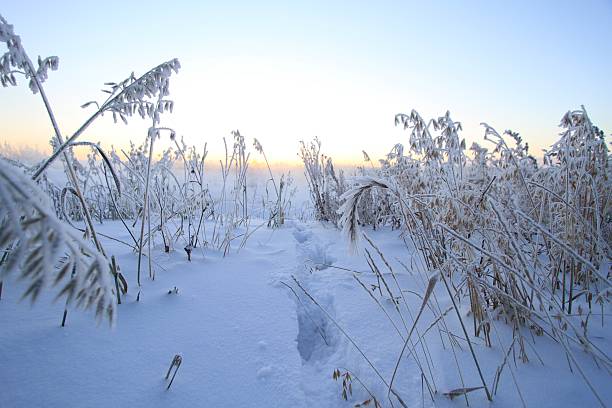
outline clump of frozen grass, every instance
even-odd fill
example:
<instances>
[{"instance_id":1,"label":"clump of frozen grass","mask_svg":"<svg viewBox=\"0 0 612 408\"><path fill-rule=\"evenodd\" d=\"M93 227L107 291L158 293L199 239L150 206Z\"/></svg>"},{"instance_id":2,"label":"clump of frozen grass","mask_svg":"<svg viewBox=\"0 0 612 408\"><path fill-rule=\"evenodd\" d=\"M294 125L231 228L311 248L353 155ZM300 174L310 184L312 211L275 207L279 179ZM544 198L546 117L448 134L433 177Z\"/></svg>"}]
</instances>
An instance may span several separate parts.
<instances>
[{"instance_id":1,"label":"clump of frozen grass","mask_svg":"<svg viewBox=\"0 0 612 408\"><path fill-rule=\"evenodd\" d=\"M231 154L228 149L227 142L224 137L225 157L219 161L221 171L222 185L220 196L217 202L214 218L214 225L211 240L212 245L223 252L224 256L228 254L233 241L239 238L237 231L239 226L249 227L247 184L247 173L249 165L250 153L247 153L245 138L237 131L232 131L233 143Z\"/></svg>"},{"instance_id":2,"label":"clump of frozen grass","mask_svg":"<svg viewBox=\"0 0 612 408\"><path fill-rule=\"evenodd\" d=\"M312 203L315 210L315 219L335 223L339 220L338 209L341 202L340 198L347 188L343 171L336 172L331 158L321 153L321 141L316 137L308 143L300 141L300 150L299 154L304 164L306 178L308 185Z\"/></svg>"},{"instance_id":3,"label":"clump of frozen grass","mask_svg":"<svg viewBox=\"0 0 612 408\"><path fill-rule=\"evenodd\" d=\"M275 198L273 201L269 199L268 188L266 183L266 197L262 199L263 208L269 208L268 223L268 227L277 228L283 225L285 220L286 214L291 206L291 199L296 190L291 190L292 179L290 174L286 175L282 173L278 185L274 176L262 145L255 137L253 143L255 150L263 156L270 177L269 181L273 184L275 194Z\"/></svg>"},{"instance_id":4,"label":"clump of frozen grass","mask_svg":"<svg viewBox=\"0 0 612 408\"><path fill-rule=\"evenodd\" d=\"M612 369L612 360L591 342L587 331L593 315L604 316L604 304L608 304L611 287L609 274L611 225L609 194L612 184L608 151L603 133L592 124L584 108L565 114L560 124L564 130L560 139L545 155L545 165L540 167L528 151L528 147L516 132L507 131L502 135L485 123L485 141L493 143L492 151L475 144L470 148L471 156L466 153L465 141L459 136L461 124L452 120L449 113L427 122L416 111L396 116L396 123L409 131L409 146L396 145L378 167L363 167L354 187L342 196L340 224L352 242L357 241L359 224L400 226L408 242L420 252L420 271L439 276L450 299L478 370L478 359L469 342L470 336L481 337L489 347L496 339L494 321L501 319L513 327L514 338L507 352L517 349L524 362L528 359L523 328L527 328L537 335L548 335L562 346L571 365L576 368L598 400L604 404L573 355L572 346L579 345L607 370ZM495 391L502 371L511 369L507 364L501 363L492 389L481 375L482 388L490 399ZM462 315L454 300L467 299L470 305L471 325ZM430 298L432 310L438 310L434 326L445 325L446 317L435 298ZM449 396L463 395L478 390L464 384L461 369L457 367L462 386ZM372 191L390 205L379 206L369 200ZM311 164L319 178L322 170ZM322 196L316 191L310 191L314 198ZM375 264L370 255L369 264ZM442 326L441 333L449 331Z\"/></svg>"},{"instance_id":5,"label":"clump of frozen grass","mask_svg":"<svg viewBox=\"0 0 612 408\"><path fill-rule=\"evenodd\" d=\"M135 251L148 258L149 246L154 248L156 240L161 239L165 253L182 246L190 261L195 247L206 246L227 254L235 243L238 249L242 247L253 232L264 224L251 228L251 218L255 208L255 190L252 200L248 200L247 181L250 154L247 152L245 138L237 131L232 134L234 141L232 150L227 150L225 160L220 162L223 185L218 195L213 197L208 186L209 181L205 173L205 161L208 155L206 143L203 150L188 146L169 129L154 126L150 129L155 132L169 132L173 146L163 151L158 159L152 153L151 144L159 135L152 139L149 134L141 146L132 144L128 151L113 149L107 157L121 186L121 193L112 181L114 177L97 151L92 152L87 163L80 172L86 191L86 198L89 208L102 219L119 219L130 234ZM290 180L282 176L278 184L283 212L290 208ZM206 221L212 221L212 228L207 228ZM268 208L272 209L277 205L272 203ZM274 227L273 223L268 219L269 226Z\"/></svg>"},{"instance_id":6,"label":"clump of frozen grass","mask_svg":"<svg viewBox=\"0 0 612 408\"><path fill-rule=\"evenodd\" d=\"M223 182L221 197L216 199L211 197L204 175L204 162L207 155L206 146L202 154L176 139L174 131L160 126L161 113L172 112L175 103L168 98L171 76L180 69L180 63L175 59L160 64L139 77L133 73L123 81L105 83L105 100L84 102L82 108L96 108L90 117L66 139L61 134L50 104L41 85L47 78L47 71L57 69L58 59L54 57L39 60L39 67L35 69L13 28L2 18L0 22L0 41L5 42L9 50L0 61L0 78L4 86L16 85L18 74L29 78L32 91L41 95L55 132L55 137L52 141L53 153L34 169L29 169L53 199L56 215L77 229L73 221L85 220L86 228L83 232L92 239L101 255L107 256L93 224L94 216L100 222L109 219L119 219L130 234L132 242L124 242L138 252L137 284L141 286L142 257L146 254L150 279L154 277L151 252L157 235L161 235L164 251L168 252L182 240L189 261L194 248L200 245L209 245L227 254L233 242L239 240L241 248L255 229L251 228L251 217L247 189L249 158L244 137L238 131L232 132L233 144L231 154L226 150L225 163L221 163ZM134 115L152 121L144 144L139 147L132 145L129 152L113 150L108 156L97 144L77 140L94 121L105 114L112 115L113 120L126 122ZM290 207L290 190L291 178L282 176L278 183L272 177L276 195L275 204L271 206L270 226L283 225L286 210ZM55 186L47 181L44 173L57 158L62 158L69 183L66 187ZM164 131L169 131L176 148L163 151L161 160L154 160L155 141ZM85 165L74 157L73 149L85 146L92 150ZM184 176L181 181L174 173L174 165L179 162L183 164ZM212 236L207 236L205 225L207 219L215 220ZM259 152L265 155L259 142ZM178 229L171 230L178 223Z\"/></svg>"}]
</instances>

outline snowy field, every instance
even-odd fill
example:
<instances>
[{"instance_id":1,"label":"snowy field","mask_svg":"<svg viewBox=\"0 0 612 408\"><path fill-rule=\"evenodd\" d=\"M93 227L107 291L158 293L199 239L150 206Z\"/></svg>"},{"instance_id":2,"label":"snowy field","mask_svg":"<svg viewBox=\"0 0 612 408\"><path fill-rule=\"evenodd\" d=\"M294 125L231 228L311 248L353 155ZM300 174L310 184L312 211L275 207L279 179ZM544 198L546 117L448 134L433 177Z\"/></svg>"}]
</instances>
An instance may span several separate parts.
<instances>
[{"instance_id":1,"label":"snowy field","mask_svg":"<svg viewBox=\"0 0 612 408\"><path fill-rule=\"evenodd\" d=\"M354 276L368 286L378 281L365 262L362 250L352 255L338 230L319 224L288 221L282 229L257 231L244 248L224 258L218 251L197 248L190 263L179 251L166 254L156 247L154 262L157 272L155 281L146 280L138 303L131 292L118 307L116 324L110 329L105 322L97 326L89 313L69 310L64 328L60 327L64 304L45 294L32 308L25 302L19 303L20 283L5 282L0 308L0 357L1 407L192 407L199 406L232 407L350 407L370 397L354 379L352 396L343 401L341 381L332 380L333 370L351 371L376 395L386 395L386 387L333 321L346 332L387 380L391 375L403 342L384 312L401 328L401 322L391 300L372 291L385 312L373 301ZM524 399L533 407L586 407L598 404L578 375L571 373L560 346L543 337L526 346L530 362L509 361ZM426 338L439 393L432 400L424 390L415 361L406 356L394 385L408 406L466 406L464 397L451 400L442 393L462 387L446 338L436 333ZM421 299L407 291L425 292L422 277L396 231L367 232L392 263L412 309L417 311ZM606 402L612 400L609 375L596 367L592 360L578 351L581 363ZM504 349L497 343L490 348L475 344L487 381L493 378ZM493 407L519 407L520 399L509 372L504 373ZM115 254L125 274L132 279L137 256L127 247L107 239L107 249ZM479 386L465 342L457 340L457 361L462 367L466 387ZM609 326L593 325L591 335L608 355L611 351ZM98 231L126 241L129 237L118 222L105 222ZM164 376L175 354L181 354L183 361L169 391ZM470 406L488 406L484 393L477 391L468 394ZM501 342L511 341L506 324L496 322ZM323 309L319 308L292 280L293 275ZM438 301L445 308L444 292L438 291ZM423 320L422 331L433 321L430 316Z\"/></svg>"},{"instance_id":2,"label":"snowy field","mask_svg":"<svg viewBox=\"0 0 612 408\"><path fill-rule=\"evenodd\" d=\"M11 102L2 107L0 162L0 408L141 407L352 407L356 408L471 407L612 407L612 331L610 327L612 283L612 159L609 135L595 124L584 106L564 112L552 135L538 135L535 154L517 130L500 131L484 122L468 131L449 112L429 118L412 109L384 117L399 135L385 150L377 145L372 157L356 143L367 139L371 145L391 140L367 125L366 105L405 106L390 95L410 95L411 103L444 106L434 87L424 100L397 88L373 98L355 87L375 84L354 79L338 66L349 93L319 81L286 80L264 70L282 94L276 94L258 77L257 88L243 88L239 71L222 74L224 64L190 39L189 45L219 69L216 76L194 67L184 83L193 93L183 106L194 108L191 132L184 115L174 119L170 83L184 71L177 57L111 82L97 81L93 67L125 66L123 59L114 62L89 41L100 55L75 58L71 41L69 63L88 63L77 70L81 79L104 84L100 97L76 95L85 88L50 83L60 65L58 56L31 58L12 24L0 15L0 85L29 89L46 124L29 129L31 111L13 114ZM506 48L496 45L483 52L487 64L470 64L470 77L481 77L473 68L482 65L496 77L455 94L473 95L450 106L474 107L497 93L504 101L497 109L509 125L549 126L528 103L523 117L507 116L508 92L492 89L502 73L518 67L510 56L491 58L489 49ZM410 73L416 57L427 66L426 74L406 77L461 78L449 40L467 21L451 12L453 33L436 47L408 35L410 48L420 43L435 51L452 72L443 76L429 69L434 60L414 48L403 67L362 54L371 64ZM130 26L147 17L146 31L120 38L142 39L161 52L152 34L163 35L177 47L180 43L166 17L127 12ZM249 133L207 131L211 103L232 113L221 119L249 125ZM22 130L49 140L52 150L46 153L11 147ZM575 67L562 88L603 89L602 83L581 84L590 72ZM597 61L585 42L566 45L554 65L572 49L572 60ZM327 152L326 141L315 136L326 122L335 124L324 132L331 144L346 149L336 162ZM58 120L70 116L65 95L80 109L81 124ZM545 78L538 78L513 104L530 100ZM254 131L239 111L242 105L265 126ZM234 53L222 43L224 36L207 35L226 56ZM292 82L303 84L312 100L296 94ZM297 101L318 106L319 116L297 106ZM547 112L564 102L556 96L543 106ZM478 20L494 21L508 37L507 25L482 14ZM377 71L376 77L397 87L394 77ZM309 58L298 53L300 69L306 72ZM209 16L236 32L243 24L228 25L214 14ZM346 105L329 96L334 93L353 99ZM209 94L204 77L223 92ZM503 70L489 69L492 60L504 61ZM5 116L22 118L5 129ZM269 135L270 147L251 135ZM444 19L422 32L440 31ZM104 34L120 32L104 21ZM267 154L282 151L275 164ZM261 57L266 64L277 65L275 58ZM115 133L111 119L125 127ZM237 60L230 65L252 71ZM477 87L487 88L487 94L474 94ZM108 141L91 140L108 133ZM360 156L346 159L348 150Z\"/></svg>"}]
</instances>

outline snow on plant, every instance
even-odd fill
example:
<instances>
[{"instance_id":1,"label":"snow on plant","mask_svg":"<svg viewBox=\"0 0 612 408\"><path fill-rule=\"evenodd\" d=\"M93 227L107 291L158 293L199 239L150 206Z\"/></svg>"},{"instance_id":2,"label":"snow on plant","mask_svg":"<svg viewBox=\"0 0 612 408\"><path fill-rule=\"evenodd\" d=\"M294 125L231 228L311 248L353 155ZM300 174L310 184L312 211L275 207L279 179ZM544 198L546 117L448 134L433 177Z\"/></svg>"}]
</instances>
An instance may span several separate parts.
<instances>
[{"instance_id":1,"label":"snow on plant","mask_svg":"<svg viewBox=\"0 0 612 408\"><path fill-rule=\"evenodd\" d=\"M152 127L149 128L147 138L149 145L149 151L146 168L143 204L141 214L141 223L140 236L138 244L138 254L137 281L139 289L139 293L137 298L139 301L140 295L140 289L141 283L140 279L141 273L141 265L144 240L145 220L147 224L147 254L149 277L154 280L154 274L151 262L151 244L152 240L151 231L151 218L150 203L151 197L149 193L149 189L151 177L151 168L153 159L154 145L155 139L160 137L162 131L169 131L172 140L175 136L175 132L171 129L163 128L159 128L155 126L159 119L155 114L152 118ZM161 100L161 93L159 99Z\"/></svg>"},{"instance_id":2,"label":"snow on plant","mask_svg":"<svg viewBox=\"0 0 612 408\"><path fill-rule=\"evenodd\" d=\"M311 200L315 209L315 215L318 220L327 221L336 223L339 217L337 211L340 205L340 198L347 188L344 178L344 172L341 170L336 174L332 159L321 153L321 142L316 137L308 143L301 141L299 154L304 164L305 170L305 174L311 196Z\"/></svg>"},{"instance_id":3,"label":"snow on plant","mask_svg":"<svg viewBox=\"0 0 612 408\"><path fill-rule=\"evenodd\" d=\"M185 201L185 214L187 221L187 243L184 248L189 260L191 260L191 253L193 249L197 247L200 240L200 235L206 215L212 208L211 201L208 197L209 193L204 174L205 163L208 153L206 142L201 154L198 151L195 146L188 147L182 138L180 145L175 137L174 141L176 148L176 159L181 158L183 165L183 171L184 183L180 189L182 197Z\"/></svg>"},{"instance_id":4,"label":"snow on plant","mask_svg":"<svg viewBox=\"0 0 612 408\"><path fill-rule=\"evenodd\" d=\"M590 310L593 303L604 303L610 286L601 283L595 273L600 270L604 271L612 253L610 246L612 239L612 208L609 197L612 174L609 165L609 155L603 132L591 123L586 112L584 109L567 113L562 119L561 126L565 129L560 138L545 155L551 172L539 172L531 179L529 184L534 190L534 199L544 203L541 217L546 221L546 226L552 235L550 245L551 257L554 261L553 281L555 288L561 286L562 308L567 309L568 314L572 314L572 306L577 298L586 298ZM576 252L575 256L569 256L561 241ZM585 261L592 263L592 267L587 267ZM571 273L562 273L567 269Z\"/></svg>"},{"instance_id":5,"label":"snow on plant","mask_svg":"<svg viewBox=\"0 0 612 408\"><path fill-rule=\"evenodd\" d=\"M33 180L39 180L45 171L58 157L62 157L70 185L64 188L60 195L60 214L71 224L72 217L65 214L67 197L73 196L77 205L71 204L72 209L78 208L86 222L85 236L91 236L99 253L106 258L105 251L98 237L92 221L91 210L97 207L100 221L104 216L102 207L109 205L101 203L103 187L99 184L86 195L87 183L92 176L101 177L91 158L89 169L84 169L72 154L72 148L84 145L89 146L100 154L106 167L104 171L105 181L112 197L113 192L108 182L108 173L112 174L117 194L121 193L120 181L109 159L98 145L88 142L75 141L98 117L109 111L117 121L117 116L127 124L127 118L137 113L143 118L151 118L154 131L149 133L157 134L162 128L156 127L160 120L160 113L173 110L173 102L165 98L169 95L169 78L173 72L178 72L180 65L177 59L162 63L138 78L133 73L126 79L118 83L106 83L110 88L103 91L109 95L102 103L91 101L82 106L96 105L97 109L67 140L63 138L42 84L47 79L48 69L57 70L58 62L57 56L38 60L38 68L36 69L23 48L20 37L14 33L13 27L0 15L0 41L6 44L8 50L0 60L0 80L3 86L16 85L16 74L21 74L30 80L29 85L32 92L40 94L55 132L55 137L52 141L53 153L33 173ZM143 229L148 206L149 171L145 183L145 198L142 213ZM153 143L151 138L148 166L150 167ZM138 250L142 252L143 236L142 229ZM114 210L118 212L114 196L112 200Z\"/></svg>"},{"instance_id":6,"label":"snow on plant","mask_svg":"<svg viewBox=\"0 0 612 408\"><path fill-rule=\"evenodd\" d=\"M105 84L110 88L102 91L110 95L102 102L90 101L80 107L85 108L91 105L95 105L97 109L81 126L77 131L64 142L57 146L54 152L37 170L34 175L35 179L67 148L100 116L107 112L111 112L116 123L118 117L127 125L127 118L137 113L144 119L148 117L152 120L154 125L160 122L160 113L173 110L173 101L164 98L169 95L169 80L172 72L178 73L180 66L178 59L174 59L156 66L137 79L133 73L126 79L118 83L110 82Z\"/></svg>"},{"instance_id":7,"label":"snow on plant","mask_svg":"<svg viewBox=\"0 0 612 408\"><path fill-rule=\"evenodd\" d=\"M23 75L29 82L28 86L34 94L38 93L40 84L46 81L48 77L48 70L58 70L59 59L55 56L47 57L43 59L38 58L38 68L35 68L32 62L22 46L20 37L14 33L14 29L12 25L8 23L6 19L0 15L0 41L6 44L8 50L0 59L0 83L4 87L17 85L17 80L15 74Z\"/></svg>"},{"instance_id":8,"label":"snow on plant","mask_svg":"<svg viewBox=\"0 0 612 408\"><path fill-rule=\"evenodd\" d=\"M154 160L154 141L165 128L159 126L161 113L173 111L174 102L168 99L170 76L181 68L178 60L174 59L160 64L139 77L133 73L123 81L106 83L106 98L101 101L88 101L81 108L96 107L95 112L64 141L41 84L47 79L47 69L56 69L58 64L56 56L39 61L39 68L35 69L10 25L2 18L0 22L0 40L7 44L8 50L0 62L2 85L16 85L16 75L21 74L30 80L30 88L41 95L56 134L52 144L54 153L32 171L34 180L44 179L44 173L55 160L61 157L70 184L63 188L53 188L54 203L58 215L74 226L73 220L86 220L86 235L91 236L98 250L106 255L92 221L93 215L101 222L107 218L120 219L132 238L139 260L137 280L140 287L141 256L146 247L149 276L154 277L151 261L151 246L157 233L161 233L165 251L169 251L175 241L184 239L188 259L199 242L211 244L227 253L233 241L241 237L241 247L250 235L249 212L246 183L249 157L244 139L239 132L233 132L234 142L232 153L222 168L224 176L224 186L221 198L216 201L211 198L204 177L204 162L207 152L200 154L177 141L172 130L170 135L176 146L174 158L168 149L159 161ZM134 115L150 119L152 124L142 148L132 147L129 153L122 151L123 158L114 149L109 156L96 144L77 140L97 118L110 113L116 123L119 119L125 123ZM92 149L86 167L75 158L72 148L84 146ZM277 200L284 209L289 201L283 196L288 181L281 178ZM211 239L206 239L204 221L209 217L215 218L215 226ZM174 174L173 163L178 160L183 161L184 179L181 183ZM169 224L176 219L180 220L180 227L174 232L169 231ZM235 233L238 227L244 227L248 230L242 234ZM276 220L282 224L283 214L281 210ZM140 220L140 232L132 231ZM233 179L233 188L229 191L229 183ZM129 220L134 221L130 227Z\"/></svg>"},{"instance_id":9,"label":"snow on plant","mask_svg":"<svg viewBox=\"0 0 612 408\"><path fill-rule=\"evenodd\" d=\"M268 227L278 228L284 224L285 217L291 205L291 198L296 191L291 189L292 180L290 172L288 175L282 174L278 185L272 171L263 147L259 141L255 138L253 141L253 145L256 151L261 154L264 158L269 175L276 195L275 200L270 204L268 199L268 189L266 183L266 198L262 197L262 204L263 208L269 207L270 211L268 217Z\"/></svg>"},{"instance_id":10,"label":"snow on plant","mask_svg":"<svg viewBox=\"0 0 612 408\"><path fill-rule=\"evenodd\" d=\"M513 327L514 339L507 352L517 348L524 361L528 360L522 328L527 327L537 335L546 334L562 345L571 364L576 367L595 396L604 404L575 359L572 346L579 345L607 370L612 369L612 359L592 343L588 335L589 319L599 307L602 320L612 286L610 279L612 209L609 198L612 184L608 150L603 133L591 123L584 109L566 113L560 123L564 130L560 138L545 155L545 165L540 167L517 132L507 131L502 135L485 123L485 141L493 143L492 151L475 144L471 147L472 157L467 156L465 142L459 135L461 124L452 120L449 113L427 122L416 111L396 116L396 123L409 131L409 149L397 144L379 167L361 168L354 187L343 194L339 224L353 243L359 238L359 224L371 224L382 219L392 225L399 221L405 237L420 253L421 270L432 276L439 276L451 300L462 331L460 335L468 341L475 366L480 370L478 359L469 341L468 325L454 300L466 298L469 302L473 337L482 337L487 345L501 341L493 330L496 319L503 319ZM322 200L320 184L322 169L313 160L307 159L307 173L317 175L310 184L313 201ZM446 315L434 297L429 300L435 317L435 326L446 325ZM491 399L502 372L510 366L501 363L492 388L481 375L482 388ZM382 207L367 201L373 192L389 201L390 205ZM428 384L436 384L430 373L421 371ZM374 259L368 254L368 263L375 269ZM315 144L308 154L317 156ZM460 389L475 391L462 383ZM578 310L578 326L574 311ZM449 331L441 326L440 333ZM462 382L461 368L457 367Z\"/></svg>"},{"instance_id":11,"label":"snow on plant","mask_svg":"<svg viewBox=\"0 0 612 408\"><path fill-rule=\"evenodd\" d=\"M15 34L12 26L0 15L0 40L6 44L8 52L3 55L0 71L0 75L4 86L17 84L14 74L20 74L30 79L29 84L30 90L35 94L40 94L55 133L55 142L59 145L65 144L60 130L51 106L47 98L42 84L47 78L48 68L56 69L58 64L58 57L50 57L43 60L39 59L39 68L35 69L31 61L21 43L20 37ZM58 157L61 152L63 156L68 177L76 194L82 203L84 200L71 159L65 149L60 152L59 148L52 157ZM98 250L104 253L102 246L96 235L88 208L85 206L82 210L87 222L88 228ZM43 166L34 174L35 181L42 174Z\"/></svg>"},{"instance_id":12,"label":"snow on plant","mask_svg":"<svg viewBox=\"0 0 612 408\"><path fill-rule=\"evenodd\" d=\"M12 274L17 274L20 279L27 282L27 288L21 298L29 298L33 303L45 287L61 285L57 298L65 297L67 304L94 310L97 318L108 318L112 323L115 313L113 287L109 262L96 250L92 248L55 216L53 210L49 208L47 196L20 170L16 169L0 160L0 246L3 250L2 259L0 263L0 280Z\"/></svg>"},{"instance_id":13,"label":"snow on plant","mask_svg":"<svg viewBox=\"0 0 612 408\"><path fill-rule=\"evenodd\" d=\"M247 188L247 176L249 165L250 153L247 153L245 138L237 130L231 132L234 140L231 156L229 152L226 139L224 137L225 159L220 161L222 184L220 196L216 202L216 207L214 211L214 226L210 243L219 250L223 250L224 256L228 254L233 241L242 238L239 248L242 248L250 235L250 221ZM236 231L240 227L246 228L246 232L240 234ZM229 187L232 180L234 185Z\"/></svg>"}]
</instances>

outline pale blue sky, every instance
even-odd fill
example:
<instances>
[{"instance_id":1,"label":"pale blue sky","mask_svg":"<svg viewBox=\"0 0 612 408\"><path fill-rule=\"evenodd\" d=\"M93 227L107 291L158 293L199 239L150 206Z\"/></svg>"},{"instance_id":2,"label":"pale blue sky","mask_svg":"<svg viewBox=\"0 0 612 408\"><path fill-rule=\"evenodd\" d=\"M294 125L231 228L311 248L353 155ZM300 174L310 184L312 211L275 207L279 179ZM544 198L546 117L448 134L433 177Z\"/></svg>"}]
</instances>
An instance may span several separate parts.
<instances>
[{"instance_id":1,"label":"pale blue sky","mask_svg":"<svg viewBox=\"0 0 612 408\"><path fill-rule=\"evenodd\" d=\"M467 141L482 141L480 122L485 121L502 131L508 128L521 132L535 152L555 141L558 121L564 112L584 104L593 120L609 135L612 129L612 1L357 2L205 2L197 1L145 2L14 2L0 6L0 13L12 24L32 56L59 55L60 71L51 73L47 87L64 133L71 133L89 113L78 108L83 102L102 97L99 91L103 82L121 80L132 72L141 73L162 61L178 56L184 68L170 85L176 113L162 120L190 142L200 145L208 141L214 156L220 153L220 140L236 127L247 137L258 137L273 160L294 161L299 140L319 136L327 152L341 160L360 159L362 148L378 157L398 142L406 142L406 135L393 126L394 114L415 108L425 116L437 116L449 109L455 119L463 121ZM29 93L24 83L16 89L0 89L0 142L23 143L45 146L51 132L40 101ZM126 127L104 117L83 138L108 144L126 144L128 140L141 141L148 123L135 119Z\"/></svg>"}]
</instances>

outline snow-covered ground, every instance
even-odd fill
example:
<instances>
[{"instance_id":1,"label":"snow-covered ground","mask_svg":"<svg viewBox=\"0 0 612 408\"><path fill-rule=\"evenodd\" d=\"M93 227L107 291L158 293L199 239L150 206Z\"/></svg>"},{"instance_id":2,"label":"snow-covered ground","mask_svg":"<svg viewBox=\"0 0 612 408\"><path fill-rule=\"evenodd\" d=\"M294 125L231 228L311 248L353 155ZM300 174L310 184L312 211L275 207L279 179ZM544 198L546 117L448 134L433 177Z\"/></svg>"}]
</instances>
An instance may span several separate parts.
<instances>
[{"instance_id":1,"label":"snow-covered ground","mask_svg":"<svg viewBox=\"0 0 612 408\"><path fill-rule=\"evenodd\" d=\"M0 407L348 407L369 399L359 380L386 406L390 405L386 387L374 371L374 367L388 383L407 332L420 305L426 282L417 270L416 253L409 252L397 231L367 231L393 268L409 307L399 316L392 301L376 288L368 294L356 277L369 289L379 282L367 266L362 248L353 254L337 229L320 224L289 221L282 229L258 229L240 251L235 250L225 257L215 251L196 249L190 263L181 249L165 255L158 247L154 252L156 280L144 279L140 302L136 302L136 256L131 249L114 241L104 241L108 252L115 254L130 285L129 294L122 299L115 326L97 325L90 313L69 310L66 327L60 327L64 306L47 295L32 307L18 299L22 291L18 282L4 282L0 311ZM515 407L522 403L514 381L528 407L596 407L597 402L575 369L572 374L561 347L544 337L533 338L526 333L528 362L523 364L518 357L510 355L493 403L488 403L482 389L468 394L470 406ZM452 346L436 328L425 336L426 342L417 345L419 364L435 377L437 393L433 399L426 390L415 358L407 353L401 363L393 386L408 407L429 406L466 406L465 397L449 398L442 394L454 389L481 385L465 341L457 337ZM491 387L497 366L502 362L511 332L504 322L495 322L493 347L487 348L479 338L472 339L487 382ZM580 364L604 401L612 401L612 377L575 348ZM609 356L611 351L609 326L591 325L591 336ZM341 380L334 381L331 374L337 369L353 373L352 394L343 401ZM169 391L164 377L175 354L181 354L183 361ZM106 222L99 231L126 241L130 238L119 223ZM421 333L432 323L432 315L426 310L418 327ZM447 322L449 331L459 333L456 320L449 312ZM437 300L444 310L450 301L436 288ZM388 275L378 257L382 273ZM371 367L359 350L371 361Z\"/></svg>"}]
</instances>

